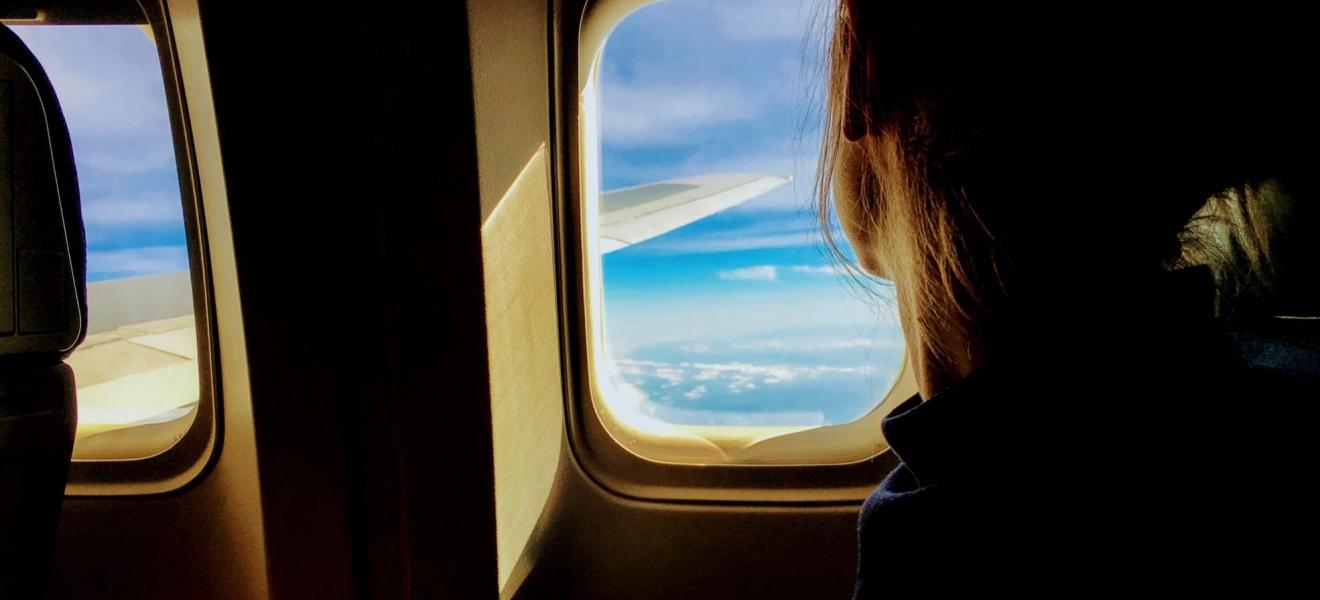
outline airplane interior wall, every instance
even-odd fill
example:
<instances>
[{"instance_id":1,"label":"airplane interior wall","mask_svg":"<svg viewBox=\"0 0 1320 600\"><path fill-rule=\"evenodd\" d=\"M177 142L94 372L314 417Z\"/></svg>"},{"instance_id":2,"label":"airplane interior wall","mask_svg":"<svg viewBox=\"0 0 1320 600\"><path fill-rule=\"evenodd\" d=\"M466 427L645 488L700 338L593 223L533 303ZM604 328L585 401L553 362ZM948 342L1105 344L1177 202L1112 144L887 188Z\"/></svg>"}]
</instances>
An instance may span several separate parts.
<instances>
[{"instance_id":1,"label":"airplane interior wall","mask_svg":"<svg viewBox=\"0 0 1320 600\"><path fill-rule=\"evenodd\" d=\"M251 2L207 1L202 12L212 67L230 197L235 199L234 230L249 347L271 596L284 598L403 597L491 597L496 590L495 529L476 147L465 9L455 2L400 5L378 15Z\"/></svg>"},{"instance_id":2,"label":"airplane interior wall","mask_svg":"<svg viewBox=\"0 0 1320 600\"><path fill-rule=\"evenodd\" d=\"M543 179L542 152L571 146L550 136L553 113L546 27L555 11L554 3L520 0L468 0L473 46L473 72L485 241L494 434L501 598L756 598L847 597L851 592L856 562L856 506L782 506L652 502L627 498L599 485L577 462L563 424L563 371L546 363L560 356L558 323L536 323L555 302L555 290L544 284L555 252L549 233L525 229L552 223L552 183ZM573 40L585 6L578 0L560 6L552 38ZM576 60L556 68L576 70ZM564 44L560 57L577 48ZM522 223L518 231L505 220ZM515 292L509 281L521 282Z\"/></svg>"},{"instance_id":3,"label":"airplane interior wall","mask_svg":"<svg viewBox=\"0 0 1320 600\"><path fill-rule=\"evenodd\" d=\"M856 505L666 502L629 498L598 483L575 456L565 418L565 377L555 236L569 134L563 129L560 70L577 69L574 44L586 0L479 0L335 11L243 0L167 0L189 95L184 106L198 139L196 155L212 253L222 418L215 460L193 483L164 496L70 497L65 503L51 592L56 597L217 598L488 597L525 598L845 598L851 590L856 560ZM193 91L209 89L215 105Z\"/></svg>"},{"instance_id":4,"label":"airplane interior wall","mask_svg":"<svg viewBox=\"0 0 1320 600\"><path fill-rule=\"evenodd\" d=\"M203 0L193 14L198 15L214 100L215 127L210 138L222 152L237 283L227 282L242 304L241 323L220 322L220 345L245 334L245 347L222 357L224 426L215 466L181 491L161 496L72 498L66 503L51 591L55 597L215 598L490 597L496 593L493 490L476 165L465 10L461 4L430 3L391 10L388 27L367 15L260 2ZM183 27L187 2L171 2L172 16ZM212 221L211 237L225 237L229 223ZM194 121L206 111L190 102L187 108Z\"/></svg>"}]
</instances>

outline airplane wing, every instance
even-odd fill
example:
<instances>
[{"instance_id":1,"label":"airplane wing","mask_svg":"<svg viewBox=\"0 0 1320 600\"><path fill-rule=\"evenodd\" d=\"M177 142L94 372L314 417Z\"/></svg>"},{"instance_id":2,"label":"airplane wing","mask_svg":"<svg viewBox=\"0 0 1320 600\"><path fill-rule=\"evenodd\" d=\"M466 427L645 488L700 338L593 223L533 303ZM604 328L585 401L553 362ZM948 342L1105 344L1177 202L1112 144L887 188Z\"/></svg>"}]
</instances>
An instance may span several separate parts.
<instances>
[{"instance_id":1,"label":"airplane wing","mask_svg":"<svg viewBox=\"0 0 1320 600\"><path fill-rule=\"evenodd\" d=\"M169 447L187 431L195 418L200 395L197 346L191 300L191 285L187 270L173 273L90 283L88 289L90 319L89 333L81 346L67 360L77 376L78 425L72 457L78 460L99 460L149 456Z\"/></svg>"},{"instance_id":2,"label":"airplane wing","mask_svg":"<svg viewBox=\"0 0 1320 600\"><path fill-rule=\"evenodd\" d=\"M790 181L792 177L741 173L721 173L682 178L605 192L601 199L599 235L601 252L608 253L660 235L759 196Z\"/></svg>"}]
</instances>

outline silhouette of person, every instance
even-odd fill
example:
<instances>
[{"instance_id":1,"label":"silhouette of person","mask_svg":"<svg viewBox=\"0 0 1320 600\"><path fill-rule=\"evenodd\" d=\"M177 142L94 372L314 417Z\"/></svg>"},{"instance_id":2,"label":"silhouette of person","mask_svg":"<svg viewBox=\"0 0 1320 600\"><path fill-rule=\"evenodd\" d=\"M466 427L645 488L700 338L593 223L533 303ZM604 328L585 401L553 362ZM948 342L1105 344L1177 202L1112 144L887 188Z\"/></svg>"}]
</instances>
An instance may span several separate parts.
<instances>
[{"instance_id":1,"label":"silhouette of person","mask_svg":"<svg viewBox=\"0 0 1320 600\"><path fill-rule=\"evenodd\" d=\"M1303 204L1315 135L1315 95L1306 79L1314 52L1300 19L1274 15L1115 9L1072 15L998 7L892 7L860 0L842 0L833 21L818 199L826 236L832 206L863 271L891 282L919 392L886 417L882 431L900 462L861 508L856 598L898 597L953 588L1062 594L1089 591L1290 590L1310 568L1308 552L1294 550L1312 534L1305 401L1272 396L1253 379L1223 327L1228 285L1251 260L1222 260L1212 251L1249 226L1205 226L1205 217L1240 199L1263 198L1261 205Z\"/></svg>"}]
</instances>

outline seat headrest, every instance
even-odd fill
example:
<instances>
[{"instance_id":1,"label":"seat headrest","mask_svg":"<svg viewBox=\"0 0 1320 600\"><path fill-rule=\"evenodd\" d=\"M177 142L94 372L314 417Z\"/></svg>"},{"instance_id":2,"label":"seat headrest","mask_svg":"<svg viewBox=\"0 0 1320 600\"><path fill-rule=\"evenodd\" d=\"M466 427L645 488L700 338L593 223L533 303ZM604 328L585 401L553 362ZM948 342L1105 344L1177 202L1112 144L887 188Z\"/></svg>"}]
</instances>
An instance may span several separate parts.
<instances>
[{"instance_id":1,"label":"seat headrest","mask_svg":"<svg viewBox=\"0 0 1320 600\"><path fill-rule=\"evenodd\" d=\"M72 147L66 121L47 75L31 52L12 31L0 24L0 361L52 357L62 359L72 352L85 336L87 319L86 284L86 245Z\"/></svg>"}]
</instances>

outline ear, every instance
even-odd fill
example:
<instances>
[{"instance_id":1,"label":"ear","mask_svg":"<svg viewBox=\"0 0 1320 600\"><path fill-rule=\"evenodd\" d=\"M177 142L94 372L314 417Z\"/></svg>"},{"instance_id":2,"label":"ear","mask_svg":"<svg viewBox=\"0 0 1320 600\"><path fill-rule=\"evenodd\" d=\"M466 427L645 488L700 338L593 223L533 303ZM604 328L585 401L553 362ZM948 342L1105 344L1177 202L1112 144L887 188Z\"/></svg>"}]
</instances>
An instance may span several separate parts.
<instances>
[{"instance_id":1,"label":"ear","mask_svg":"<svg viewBox=\"0 0 1320 600\"><path fill-rule=\"evenodd\" d=\"M856 142L867 134L867 124L863 108L867 100L867 90L869 78L869 54L862 43L858 43L862 38L862 21L859 15L861 0L844 0L841 7L847 14L839 23L847 22L852 29L851 34L843 43L848 44L848 63L844 91L845 95L843 107L843 136L850 142Z\"/></svg>"}]
</instances>

